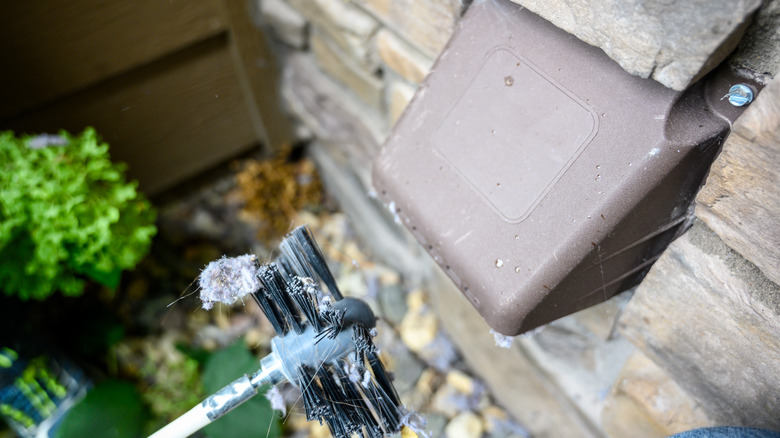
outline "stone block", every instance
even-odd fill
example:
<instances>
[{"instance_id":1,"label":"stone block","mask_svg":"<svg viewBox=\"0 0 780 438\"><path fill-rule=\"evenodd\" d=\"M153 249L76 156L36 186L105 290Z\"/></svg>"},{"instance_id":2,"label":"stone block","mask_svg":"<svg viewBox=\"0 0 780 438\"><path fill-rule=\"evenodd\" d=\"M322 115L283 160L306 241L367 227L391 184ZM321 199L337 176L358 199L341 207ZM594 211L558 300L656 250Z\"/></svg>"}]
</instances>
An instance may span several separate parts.
<instances>
[{"instance_id":1,"label":"stone block","mask_svg":"<svg viewBox=\"0 0 780 438\"><path fill-rule=\"evenodd\" d=\"M755 20L750 26L742 40L733 54L728 60L731 64L756 77L760 82L767 83L780 72L780 29L780 0L766 0L756 14Z\"/></svg>"},{"instance_id":2,"label":"stone block","mask_svg":"<svg viewBox=\"0 0 780 438\"><path fill-rule=\"evenodd\" d=\"M513 0L589 44L599 47L631 74L646 78L651 77L670 88L680 91L705 74L722 61L736 46L750 23L753 14L761 4L761 0L748 0L737 2L730 0L695 0L676 2L657 0Z\"/></svg>"},{"instance_id":3,"label":"stone block","mask_svg":"<svg viewBox=\"0 0 780 438\"><path fill-rule=\"evenodd\" d=\"M696 399L716 423L780 429L780 344L780 286L770 281L755 267L726 245L700 221L696 221L690 230L672 244L655 264L630 301L619 322L619 330L684 389Z\"/></svg>"},{"instance_id":4,"label":"stone block","mask_svg":"<svg viewBox=\"0 0 780 438\"><path fill-rule=\"evenodd\" d=\"M661 438L688 430L715 425L704 410L683 390L656 365L642 353L637 351L630 357L607 398L602 413L602 424L608 435L614 438Z\"/></svg>"},{"instance_id":5,"label":"stone block","mask_svg":"<svg viewBox=\"0 0 780 438\"><path fill-rule=\"evenodd\" d=\"M286 0L299 11L309 20L325 27L334 27L343 32L351 34L364 39L367 39L374 34L378 27L377 21L368 14L353 5L352 2L341 0Z\"/></svg>"},{"instance_id":6,"label":"stone block","mask_svg":"<svg viewBox=\"0 0 780 438\"><path fill-rule=\"evenodd\" d=\"M453 32L456 24L462 13L463 5L463 0L429 0L425 1L413 0L354 0L355 3L363 7L388 27L392 29L430 58L436 58L443 49Z\"/></svg>"},{"instance_id":7,"label":"stone block","mask_svg":"<svg viewBox=\"0 0 780 438\"><path fill-rule=\"evenodd\" d=\"M310 55L291 54L287 59L283 73L282 95L289 109L322 141L329 144L339 145L340 155L351 163L366 188L370 186L370 169L373 158L385 136L385 128L379 113L369 108L357 98L350 98L350 93L341 86L320 71Z\"/></svg>"},{"instance_id":8,"label":"stone block","mask_svg":"<svg viewBox=\"0 0 780 438\"><path fill-rule=\"evenodd\" d=\"M356 63L331 40L326 34L315 27L313 28L310 42L312 51L318 64L323 71L342 84L371 107L380 110L383 104L384 82Z\"/></svg>"},{"instance_id":9,"label":"stone block","mask_svg":"<svg viewBox=\"0 0 780 438\"><path fill-rule=\"evenodd\" d=\"M374 43L373 39L379 26L378 21L370 15L350 2L342 0L286 0L297 9L311 22L328 35L331 40L345 53L366 70L371 71L377 67L379 62L373 50Z\"/></svg>"},{"instance_id":10,"label":"stone block","mask_svg":"<svg viewBox=\"0 0 780 438\"><path fill-rule=\"evenodd\" d=\"M496 401L502 406L517 420L526 427L530 435L538 438L551 437L599 437L604 435L598 428L586 419L574 404L546 374L538 368L536 363L517 342L508 349L496 347L490 328L465 297L433 261L429 259L425 263L432 271L430 286L430 301L438 315L445 315L440 322L456 344L467 364L489 388Z\"/></svg>"},{"instance_id":11,"label":"stone block","mask_svg":"<svg viewBox=\"0 0 780 438\"><path fill-rule=\"evenodd\" d=\"M600 424L602 408L607 394L620 373L625 363L635 350L634 346L627 340L612 330L618 314L618 310L627 299L624 293L605 302L555 321L529 335L520 337L514 341L560 389L594 425Z\"/></svg>"},{"instance_id":12,"label":"stone block","mask_svg":"<svg viewBox=\"0 0 780 438\"><path fill-rule=\"evenodd\" d=\"M296 10L283 0L259 0L259 13L260 23L269 26L273 36L284 43L296 49L301 49L306 46L307 34L307 23L305 18Z\"/></svg>"},{"instance_id":13,"label":"stone block","mask_svg":"<svg viewBox=\"0 0 780 438\"><path fill-rule=\"evenodd\" d=\"M705 185L697 197L696 214L726 243L763 271L766 276L776 283L780 283L780 77L770 83L736 122L732 133L724 145L722 152L713 165Z\"/></svg>"},{"instance_id":14,"label":"stone block","mask_svg":"<svg viewBox=\"0 0 780 438\"><path fill-rule=\"evenodd\" d=\"M426 57L402 40L391 31L382 28L377 35L377 50L380 57L387 67L395 72L410 83L416 84L420 84L428 73L433 63L431 58Z\"/></svg>"},{"instance_id":15,"label":"stone block","mask_svg":"<svg viewBox=\"0 0 780 438\"><path fill-rule=\"evenodd\" d=\"M410 102L414 95L416 88L402 81L394 81L389 85L388 100L388 116L390 124L394 125Z\"/></svg>"}]
</instances>

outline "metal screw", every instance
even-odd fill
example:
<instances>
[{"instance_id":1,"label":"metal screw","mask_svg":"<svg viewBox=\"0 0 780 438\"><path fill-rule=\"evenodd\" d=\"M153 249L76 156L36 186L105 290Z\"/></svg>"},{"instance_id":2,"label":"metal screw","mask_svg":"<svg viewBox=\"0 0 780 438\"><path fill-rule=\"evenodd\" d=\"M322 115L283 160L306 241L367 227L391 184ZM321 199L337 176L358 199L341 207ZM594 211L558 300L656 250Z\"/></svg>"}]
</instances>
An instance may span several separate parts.
<instances>
[{"instance_id":1,"label":"metal screw","mask_svg":"<svg viewBox=\"0 0 780 438\"><path fill-rule=\"evenodd\" d=\"M728 94L723 97L728 97L728 101L734 106L740 107L751 103L754 97L753 91L748 85L742 84L738 84L730 87Z\"/></svg>"}]
</instances>

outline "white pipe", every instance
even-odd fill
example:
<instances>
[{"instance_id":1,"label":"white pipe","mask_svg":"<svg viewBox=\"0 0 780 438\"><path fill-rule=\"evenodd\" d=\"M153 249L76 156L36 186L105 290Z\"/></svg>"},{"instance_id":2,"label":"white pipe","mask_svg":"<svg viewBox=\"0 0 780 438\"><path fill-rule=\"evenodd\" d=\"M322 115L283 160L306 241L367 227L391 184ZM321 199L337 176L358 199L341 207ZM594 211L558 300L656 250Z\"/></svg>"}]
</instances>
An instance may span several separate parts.
<instances>
[{"instance_id":1,"label":"white pipe","mask_svg":"<svg viewBox=\"0 0 780 438\"><path fill-rule=\"evenodd\" d=\"M152 435L148 438L184 438L191 435L207 425L211 422L207 414L207 410L204 406L205 402L197 405L187 412Z\"/></svg>"}]
</instances>

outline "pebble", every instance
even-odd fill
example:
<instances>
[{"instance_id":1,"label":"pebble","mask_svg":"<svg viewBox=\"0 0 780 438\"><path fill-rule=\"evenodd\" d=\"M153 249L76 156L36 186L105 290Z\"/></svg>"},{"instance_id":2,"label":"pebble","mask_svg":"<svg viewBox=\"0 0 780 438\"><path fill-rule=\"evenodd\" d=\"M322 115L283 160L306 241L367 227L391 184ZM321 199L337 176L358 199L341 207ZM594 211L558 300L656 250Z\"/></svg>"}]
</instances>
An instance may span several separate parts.
<instances>
[{"instance_id":1,"label":"pebble","mask_svg":"<svg viewBox=\"0 0 780 438\"><path fill-rule=\"evenodd\" d=\"M268 344L269 336L261 330L256 328L251 328L253 329L248 330L244 336L244 341L247 347L251 349L263 345Z\"/></svg>"},{"instance_id":2,"label":"pebble","mask_svg":"<svg viewBox=\"0 0 780 438\"><path fill-rule=\"evenodd\" d=\"M227 331L231 326L231 321L226 312L222 311L217 311L212 314L214 322L219 329Z\"/></svg>"},{"instance_id":3,"label":"pebble","mask_svg":"<svg viewBox=\"0 0 780 438\"><path fill-rule=\"evenodd\" d=\"M400 284L392 284L382 285L378 298L383 318L392 325L396 326L400 325L408 310L404 292Z\"/></svg>"},{"instance_id":4,"label":"pebble","mask_svg":"<svg viewBox=\"0 0 780 438\"><path fill-rule=\"evenodd\" d=\"M379 280L382 285L395 285L400 283L400 275L396 271L386 268L377 265L377 270L379 273Z\"/></svg>"},{"instance_id":5,"label":"pebble","mask_svg":"<svg viewBox=\"0 0 780 438\"><path fill-rule=\"evenodd\" d=\"M411 428L404 426L401 431L401 438L418 438L418 435Z\"/></svg>"},{"instance_id":6,"label":"pebble","mask_svg":"<svg viewBox=\"0 0 780 438\"><path fill-rule=\"evenodd\" d=\"M399 328L402 341L406 344L409 349L419 354L435 340L438 332L438 321L436 316L427 309L425 293L419 289L411 292L407 295L406 299L408 310L401 322Z\"/></svg>"},{"instance_id":7,"label":"pebble","mask_svg":"<svg viewBox=\"0 0 780 438\"><path fill-rule=\"evenodd\" d=\"M430 312L418 312L410 310L402 320L399 328L402 341L406 344L409 349L417 353L422 352L427 346L433 342L436 337L438 329L438 321L435 315Z\"/></svg>"},{"instance_id":8,"label":"pebble","mask_svg":"<svg viewBox=\"0 0 780 438\"><path fill-rule=\"evenodd\" d=\"M480 438L484 431L483 423L479 416L478 416L472 412L463 412L452 419L445 428L445 434L447 438Z\"/></svg>"},{"instance_id":9,"label":"pebble","mask_svg":"<svg viewBox=\"0 0 780 438\"><path fill-rule=\"evenodd\" d=\"M510 417L504 409L494 405L491 405L484 408L480 411L484 422L485 430L488 438L503 438L526 437L531 436L525 428Z\"/></svg>"},{"instance_id":10,"label":"pebble","mask_svg":"<svg viewBox=\"0 0 780 438\"><path fill-rule=\"evenodd\" d=\"M402 393L414 388L417 381L425 368L424 364L419 361L416 357L407 350L403 349L396 349L400 351L393 351L391 355L393 359L393 374L395 378L394 383L399 393Z\"/></svg>"},{"instance_id":11,"label":"pebble","mask_svg":"<svg viewBox=\"0 0 780 438\"><path fill-rule=\"evenodd\" d=\"M508 420L508 414L504 410L499 407L494 405L490 405L484 409L480 412L485 421L486 429L487 432L492 433L495 428L496 423Z\"/></svg>"},{"instance_id":12,"label":"pebble","mask_svg":"<svg viewBox=\"0 0 780 438\"><path fill-rule=\"evenodd\" d=\"M410 312L419 312L423 309L426 304L426 296L424 292L419 289L415 289L408 294L406 299L408 308Z\"/></svg>"},{"instance_id":13,"label":"pebble","mask_svg":"<svg viewBox=\"0 0 780 438\"><path fill-rule=\"evenodd\" d=\"M425 415L426 423L425 430L427 434L431 437L439 437L443 436L444 429L448 422L448 417L438 414L432 413Z\"/></svg>"},{"instance_id":14,"label":"pebble","mask_svg":"<svg viewBox=\"0 0 780 438\"><path fill-rule=\"evenodd\" d=\"M431 409L435 412L440 413L450 418L454 417L463 411L468 408L468 401L465 395L450 385L444 384L434 393L431 404Z\"/></svg>"},{"instance_id":15,"label":"pebble","mask_svg":"<svg viewBox=\"0 0 780 438\"><path fill-rule=\"evenodd\" d=\"M331 434L329 428L325 424L321 425L316 421L311 421L309 426L310 438L331 438Z\"/></svg>"},{"instance_id":16,"label":"pebble","mask_svg":"<svg viewBox=\"0 0 780 438\"><path fill-rule=\"evenodd\" d=\"M461 392L469 395L474 393L475 389L475 383L472 378L461 371L457 370L453 370L446 374L446 382Z\"/></svg>"},{"instance_id":17,"label":"pebble","mask_svg":"<svg viewBox=\"0 0 780 438\"><path fill-rule=\"evenodd\" d=\"M366 259L364 255L360 250L357 245L354 241L348 241L341 250L342 256L351 261L355 263L359 266L365 263Z\"/></svg>"},{"instance_id":18,"label":"pebble","mask_svg":"<svg viewBox=\"0 0 780 438\"><path fill-rule=\"evenodd\" d=\"M301 225L308 225L310 228L315 229L320 228L321 224L320 218L316 215L308 211L300 211L295 215L291 229Z\"/></svg>"},{"instance_id":19,"label":"pebble","mask_svg":"<svg viewBox=\"0 0 780 438\"><path fill-rule=\"evenodd\" d=\"M426 397L431 397L436 389L440 384L441 380L441 377L438 372L437 372L432 369L425 369L421 375L418 379L416 385L416 390L420 393Z\"/></svg>"},{"instance_id":20,"label":"pebble","mask_svg":"<svg viewBox=\"0 0 780 438\"><path fill-rule=\"evenodd\" d=\"M352 271L338 276L337 283L340 290L344 296L357 297L364 297L366 290L366 283L362 273L357 270L352 270Z\"/></svg>"},{"instance_id":21,"label":"pebble","mask_svg":"<svg viewBox=\"0 0 780 438\"><path fill-rule=\"evenodd\" d=\"M422 349L416 352L420 358L424 360L428 365L438 370L445 372L450 369L458 358L458 355L452 343L442 330L435 334L433 341L429 343Z\"/></svg>"},{"instance_id":22,"label":"pebble","mask_svg":"<svg viewBox=\"0 0 780 438\"><path fill-rule=\"evenodd\" d=\"M428 402L428 399L425 398L423 394L413 390L408 391L404 392L399 395L401 403L405 408L416 411L419 411L424 409Z\"/></svg>"}]
</instances>

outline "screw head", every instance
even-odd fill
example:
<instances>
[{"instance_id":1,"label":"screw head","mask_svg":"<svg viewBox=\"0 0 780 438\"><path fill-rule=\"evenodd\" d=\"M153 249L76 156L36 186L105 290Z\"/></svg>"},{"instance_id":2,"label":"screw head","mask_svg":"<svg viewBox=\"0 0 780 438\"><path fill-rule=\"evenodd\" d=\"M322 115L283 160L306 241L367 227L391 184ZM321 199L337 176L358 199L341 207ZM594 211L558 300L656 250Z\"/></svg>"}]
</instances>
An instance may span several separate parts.
<instances>
[{"instance_id":1,"label":"screw head","mask_svg":"<svg viewBox=\"0 0 780 438\"><path fill-rule=\"evenodd\" d=\"M742 84L738 84L731 87L727 95L729 102L734 106L740 107L751 103L754 97L753 91L748 85Z\"/></svg>"}]
</instances>

